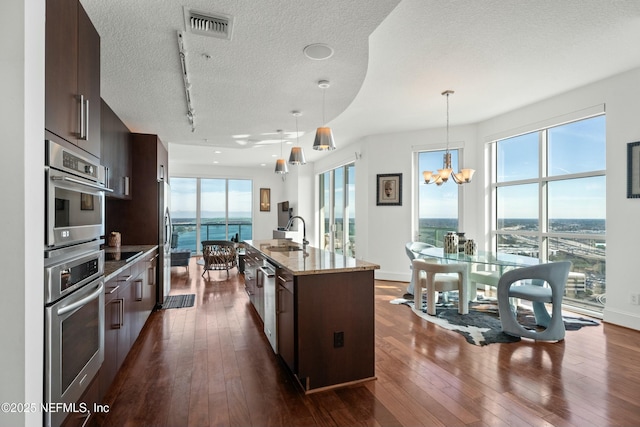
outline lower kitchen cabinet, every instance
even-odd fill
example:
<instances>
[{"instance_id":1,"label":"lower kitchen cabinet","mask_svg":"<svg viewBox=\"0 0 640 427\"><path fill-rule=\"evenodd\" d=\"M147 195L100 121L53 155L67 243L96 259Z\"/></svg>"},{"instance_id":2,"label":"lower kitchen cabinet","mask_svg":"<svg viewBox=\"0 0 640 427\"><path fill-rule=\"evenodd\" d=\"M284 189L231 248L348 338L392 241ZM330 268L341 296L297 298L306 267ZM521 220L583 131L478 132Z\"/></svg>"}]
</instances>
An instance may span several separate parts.
<instances>
[{"instance_id":1,"label":"lower kitchen cabinet","mask_svg":"<svg viewBox=\"0 0 640 427\"><path fill-rule=\"evenodd\" d=\"M155 306L156 292L157 251L153 251L126 268L105 284L105 337L104 360L101 370L100 393L101 398L105 396L118 371L142 329L147 319Z\"/></svg>"},{"instance_id":2,"label":"lower kitchen cabinet","mask_svg":"<svg viewBox=\"0 0 640 427\"><path fill-rule=\"evenodd\" d=\"M288 365L292 372L297 372L296 360L295 325L295 309L294 279L292 274L281 268L276 269L277 293L277 324L278 352L287 365Z\"/></svg>"}]
</instances>

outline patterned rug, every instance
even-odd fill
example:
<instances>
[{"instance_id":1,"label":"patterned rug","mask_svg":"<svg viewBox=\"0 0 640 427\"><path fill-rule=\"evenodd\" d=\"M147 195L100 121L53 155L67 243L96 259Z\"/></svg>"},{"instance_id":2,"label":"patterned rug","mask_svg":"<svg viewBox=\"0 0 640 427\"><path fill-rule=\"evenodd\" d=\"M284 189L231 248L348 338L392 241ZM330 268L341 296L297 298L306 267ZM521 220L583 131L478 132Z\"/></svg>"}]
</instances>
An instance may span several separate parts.
<instances>
[{"instance_id":1,"label":"patterned rug","mask_svg":"<svg viewBox=\"0 0 640 427\"><path fill-rule=\"evenodd\" d=\"M468 342L475 345L482 346L494 343L506 343L519 342L521 338L508 335L503 332L498 314L498 307L495 299L488 299L470 303L469 314L462 315L457 312L457 302L440 305L436 307L436 315L432 316L426 313L426 303L423 304L422 310L418 312L413 310L414 300L403 298L399 298L389 301L393 304L405 305L411 308L413 313L430 322L463 335ZM577 330L584 326L596 326L600 324L596 321L580 317L564 317L566 331ZM523 307L518 307L518 322L531 330L536 328L533 312Z\"/></svg>"}]
</instances>

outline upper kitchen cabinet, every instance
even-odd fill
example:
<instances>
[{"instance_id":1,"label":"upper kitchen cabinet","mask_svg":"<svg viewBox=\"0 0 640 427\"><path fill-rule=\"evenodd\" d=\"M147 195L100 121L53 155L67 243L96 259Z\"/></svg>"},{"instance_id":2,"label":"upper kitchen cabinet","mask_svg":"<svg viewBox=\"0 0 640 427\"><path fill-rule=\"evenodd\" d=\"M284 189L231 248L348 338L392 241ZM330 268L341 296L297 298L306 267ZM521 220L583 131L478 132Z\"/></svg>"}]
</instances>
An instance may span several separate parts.
<instances>
[{"instance_id":1,"label":"upper kitchen cabinet","mask_svg":"<svg viewBox=\"0 0 640 427\"><path fill-rule=\"evenodd\" d=\"M84 9L77 0L47 0L46 5L45 52L45 128L50 132L79 147L99 159L100 156L100 38Z\"/></svg>"},{"instance_id":2,"label":"upper kitchen cabinet","mask_svg":"<svg viewBox=\"0 0 640 427\"><path fill-rule=\"evenodd\" d=\"M132 173L131 178L131 200L122 200L115 198L108 198L106 205L106 232L117 231L121 233L123 245L158 244L160 238L161 222L164 212L159 211L160 192L162 189L158 182L164 181L169 182L168 159L168 152L157 135L151 134L132 133L130 138L131 148Z\"/></svg>"},{"instance_id":3,"label":"upper kitchen cabinet","mask_svg":"<svg viewBox=\"0 0 640 427\"><path fill-rule=\"evenodd\" d=\"M131 134L129 130L113 111L106 102L101 101L101 164L106 167L107 187L114 191L106 194L109 197L113 197L125 199L131 199L131 193L132 160L131 155Z\"/></svg>"}]
</instances>

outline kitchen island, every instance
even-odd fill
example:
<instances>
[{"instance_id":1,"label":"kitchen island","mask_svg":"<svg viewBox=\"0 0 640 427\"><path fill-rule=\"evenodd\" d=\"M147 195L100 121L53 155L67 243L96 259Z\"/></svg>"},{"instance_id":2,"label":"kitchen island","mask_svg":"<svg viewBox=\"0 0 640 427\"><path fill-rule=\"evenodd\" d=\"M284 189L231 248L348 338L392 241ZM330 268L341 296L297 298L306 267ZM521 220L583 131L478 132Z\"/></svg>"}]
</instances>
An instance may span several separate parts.
<instances>
[{"instance_id":1,"label":"kitchen island","mask_svg":"<svg viewBox=\"0 0 640 427\"><path fill-rule=\"evenodd\" d=\"M306 393L314 392L375 379L374 304L374 271L378 265L339 254L281 239L245 241L245 281L250 300L263 321L264 331L274 350L282 358Z\"/></svg>"}]
</instances>

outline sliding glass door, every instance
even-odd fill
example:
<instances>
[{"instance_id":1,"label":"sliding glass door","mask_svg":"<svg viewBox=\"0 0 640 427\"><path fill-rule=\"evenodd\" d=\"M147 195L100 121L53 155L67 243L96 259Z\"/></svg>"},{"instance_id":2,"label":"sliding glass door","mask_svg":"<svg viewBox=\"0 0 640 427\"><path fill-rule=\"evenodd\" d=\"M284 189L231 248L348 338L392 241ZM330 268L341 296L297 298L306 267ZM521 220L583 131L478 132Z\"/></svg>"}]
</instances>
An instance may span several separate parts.
<instances>
[{"instance_id":1,"label":"sliding glass door","mask_svg":"<svg viewBox=\"0 0 640 427\"><path fill-rule=\"evenodd\" d=\"M171 177L171 209L173 224L174 247L182 249L188 249L195 253L201 250L201 240L247 240L252 238L252 181L240 179L223 179L183 178Z\"/></svg>"},{"instance_id":2,"label":"sliding glass door","mask_svg":"<svg viewBox=\"0 0 640 427\"><path fill-rule=\"evenodd\" d=\"M320 214L319 225L320 246L324 249L349 256L355 256L355 164L351 163L324 173L319 176Z\"/></svg>"}]
</instances>

